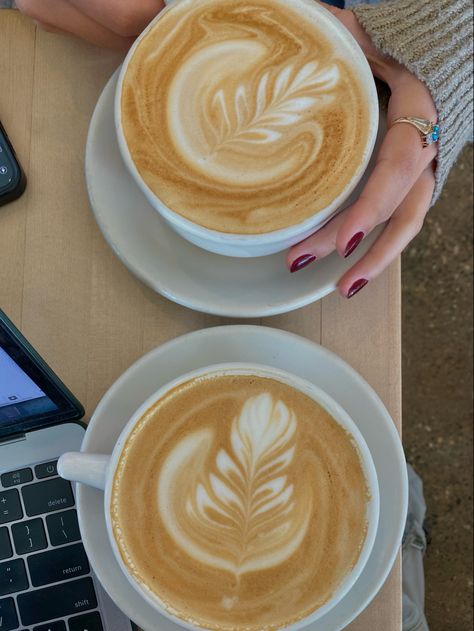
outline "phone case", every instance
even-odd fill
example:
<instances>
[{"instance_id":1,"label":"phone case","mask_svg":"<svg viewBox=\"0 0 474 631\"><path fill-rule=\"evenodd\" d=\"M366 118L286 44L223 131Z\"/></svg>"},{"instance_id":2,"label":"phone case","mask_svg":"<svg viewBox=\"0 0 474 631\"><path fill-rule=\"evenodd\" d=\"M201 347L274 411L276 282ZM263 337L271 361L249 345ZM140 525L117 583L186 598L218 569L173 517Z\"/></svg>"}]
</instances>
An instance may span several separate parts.
<instances>
[{"instance_id":1,"label":"phone case","mask_svg":"<svg viewBox=\"0 0 474 631\"><path fill-rule=\"evenodd\" d=\"M26 177L22 168L17 158L12 145L0 121L0 206L10 202L21 196L26 187Z\"/></svg>"}]
</instances>

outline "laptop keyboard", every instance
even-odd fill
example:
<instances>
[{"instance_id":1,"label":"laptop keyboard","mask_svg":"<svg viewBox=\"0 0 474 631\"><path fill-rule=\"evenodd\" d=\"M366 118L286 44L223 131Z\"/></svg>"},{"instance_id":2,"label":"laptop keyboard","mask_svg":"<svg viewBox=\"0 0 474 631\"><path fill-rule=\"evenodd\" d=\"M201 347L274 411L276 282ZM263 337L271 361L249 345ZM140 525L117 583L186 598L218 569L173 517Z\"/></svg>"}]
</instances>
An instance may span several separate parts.
<instances>
[{"instance_id":1,"label":"laptop keyboard","mask_svg":"<svg viewBox=\"0 0 474 631\"><path fill-rule=\"evenodd\" d=\"M80 535L71 484L57 476L56 462L52 461L5 473L0 476L0 631L103 631L100 613L96 611L98 604L90 568Z\"/></svg>"}]
</instances>

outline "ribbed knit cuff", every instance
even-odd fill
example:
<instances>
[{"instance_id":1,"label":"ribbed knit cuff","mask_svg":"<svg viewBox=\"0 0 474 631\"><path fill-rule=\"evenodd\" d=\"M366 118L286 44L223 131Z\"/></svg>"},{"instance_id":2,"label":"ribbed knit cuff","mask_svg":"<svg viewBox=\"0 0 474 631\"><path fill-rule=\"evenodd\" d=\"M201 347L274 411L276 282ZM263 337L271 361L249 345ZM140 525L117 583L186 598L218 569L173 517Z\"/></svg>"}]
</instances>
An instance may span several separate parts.
<instances>
[{"instance_id":1,"label":"ribbed knit cuff","mask_svg":"<svg viewBox=\"0 0 474 631\"><path fill-rule=\"evenodd\" d=\"M438 120L441 130L437 156L436 185L432 203L438 198L450 169L465 143L472 139L473 125L472 23L473 13L471 0L395 0L374 5L365 4L354 7L353 11L361 25L369 35L375 47L398 61L425 83L432 95L438 114Z\"/></svg>"}]
</instances>

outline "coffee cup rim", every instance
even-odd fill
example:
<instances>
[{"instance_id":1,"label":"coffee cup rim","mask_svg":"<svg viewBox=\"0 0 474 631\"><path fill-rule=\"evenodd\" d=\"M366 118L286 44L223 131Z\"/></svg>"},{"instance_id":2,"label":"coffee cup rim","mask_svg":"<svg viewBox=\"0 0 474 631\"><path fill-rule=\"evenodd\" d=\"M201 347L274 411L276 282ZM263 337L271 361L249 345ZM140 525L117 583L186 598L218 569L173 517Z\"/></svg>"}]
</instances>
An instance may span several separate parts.
<instances>
[{"instance_id":1,"label":"coffee cup rim","mask_svg":"<svg viewBox=\"0 0 474 631\"><path fill-rule=\"evenodd\" d=\"M285 631L297 631L317 620L334 608L350 590L361 574L368 560L374 544L378 526L380 506L379 490L377 474L370 451L363 436L354 421L340 404L315 384L290 372L258 363L226 362L211 365L190 371L165 384L143 402L131 417L123 429L115 445L109 461L104 497L104 506L105 518L109 540L115 557L123 573L131 585L155 610L181 627L194 631L201 628L188 622L169 610L156 594L136 578L124 562L113 531L111 511L112 488L117 466L125 443L136 424L151 407L169 391L195 378L240 374L247 374L272 378L282 382L306 394L323 407L335 421L348 431L357 449L370 496L366 506L367 532L358 560L327 602L307 616L285 627Z\"/></svg>"},{"instance_id":2,"label":"coffee cup rim","mask_svg":"<svg viewBox=\"0 0 474 631\"><path fill-rule=\"evenodd\" d=\"M304 5L311 11L320 14L344 40L345 44L351 51L351 56L360 74L359 78L366 94L370 121L368 136L362 159L347 186L327 207L296 224L268 232L250 234L238 233L230 233L209 228L194 222L168 207L151 189L139 173L128 147L122 123L121 99L123 82L129 64L141 42L164 15L183 0L172 0L148 25L131 46L120 68L114 95L114 116L117 139L120 153L125 164L137 185L154 209L158 212L172 225L196 238L209 241L217 246L243 247L260 245L263 247L307 233L314 227L323 225L336 214L357 186L366 170L376 142L379 120L379 108L377 92L373 75L368 62L360 47L351 33L330 11L312 0L294 0ZM286 0L273 0L285 5Z\"/></svg>"}]
</instances>

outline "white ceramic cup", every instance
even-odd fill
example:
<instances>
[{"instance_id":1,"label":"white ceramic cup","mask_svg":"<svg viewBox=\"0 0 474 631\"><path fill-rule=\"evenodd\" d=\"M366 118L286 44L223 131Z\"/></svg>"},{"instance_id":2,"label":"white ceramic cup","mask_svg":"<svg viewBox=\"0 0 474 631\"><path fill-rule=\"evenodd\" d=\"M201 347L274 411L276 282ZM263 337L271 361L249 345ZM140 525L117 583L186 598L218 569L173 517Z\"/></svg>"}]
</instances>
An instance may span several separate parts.
<instances>
[{"instance_id":1,"label":"white ceramic cup","mask_svg":"<svg viewBox=\"0 0 474 631\"><path fill-rule=\"evenodd\" d=\"M136 183L151 205L176 232L192 243L206 250L223 255L237 257L256 257L269 255L284 250L306 238L330 219L344 204L361 179L366 169L374 147L378 129L379 107L373 75L361 49L350 33L330 12L312 0L274 0L284 5L301 6L302 10L315 13L319 23L328 37L333 39L336 47L339 42L357 68L358 80L364 88L368 104L369 131L366 146L360 163L346 187L327 207L304 221L286 228L266 233L249 235L224 233L206 228L185 218L167 207L153 192L144 181L138 171L129 152L122 126L121 97L123 80L129 63L140 41L166 12L171 11L178 2L191 2L195 0L174 0L154 19L137 39L129 51L123 63L118 79L115 98L115 123L119 148L125 164Z\"/></svg>"},{"instance_id":2,"label":"white ceramic cup","mask_svg":"<svg viewBox=\"0 0 474 631\"><path fill-rule=\"evenodd\" d=\"M372 549L376 534L379 516L379 491L376 472L371 455L363 437L352 420L341 406L313 384L299 377L275 368L254 364L227 363L209 366L188 373L163 386L140 406L123 429L111 455L103 455L71 452L63 454L58 462L58 472L63 478L86 484L105 491L104 498L105 519L109 538L114 555L121 569L131 586L160 614L170 619L182 627L193 630L198 628L173 615L164 607L157 596L149 589L134 578L123 561L113 534L110 505L113 479L126 440L138 421L150 407L170 390L194 377L242 374L249 374L275 379L304 393L320 404L336 421L349 432L358 448L370 495L366 508L367 534L358 561L328 602L308 616L287 628L295 631L304 627L324 615L337 604L351 588L363 570Z\"/></svg>"}]
</instances>

